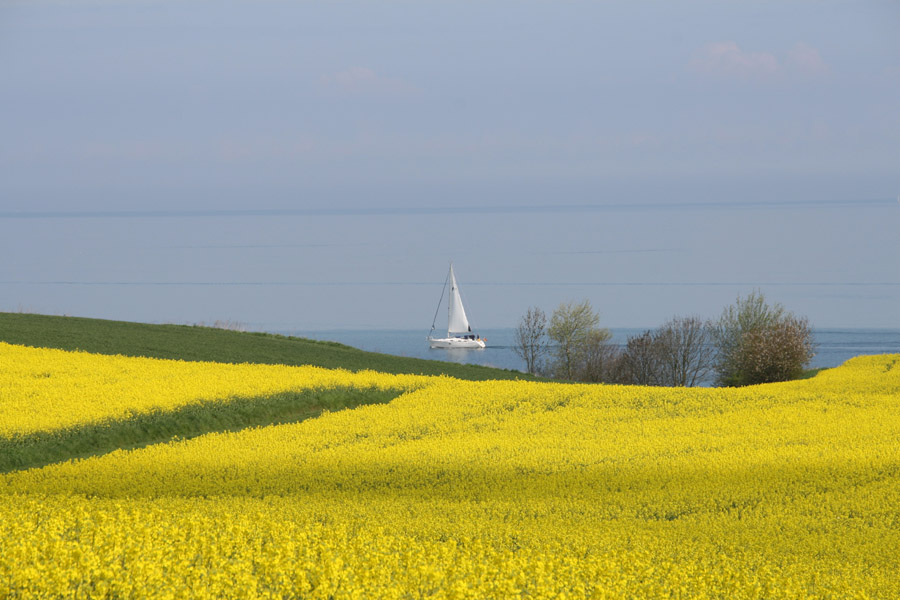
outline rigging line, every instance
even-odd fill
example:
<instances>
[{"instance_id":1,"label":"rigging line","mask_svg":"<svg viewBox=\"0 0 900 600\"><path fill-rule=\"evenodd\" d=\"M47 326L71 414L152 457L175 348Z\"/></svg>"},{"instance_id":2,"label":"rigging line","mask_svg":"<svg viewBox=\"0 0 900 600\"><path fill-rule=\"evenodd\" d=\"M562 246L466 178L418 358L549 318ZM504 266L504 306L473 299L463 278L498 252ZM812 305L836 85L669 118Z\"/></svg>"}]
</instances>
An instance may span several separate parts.
<instances>
[{"instance_id":1,"label":"rigging line","mask_svg":"<svg viewBox=\"0 0 900 600\"><path fill-rule=\"evenodd\" d=\"M443 286L441 295L435 313L431 330L433 332L435 328L436 321L440 307L446 288L450 273L448 269L448 273Z\"/></svg>"}]
</instances>

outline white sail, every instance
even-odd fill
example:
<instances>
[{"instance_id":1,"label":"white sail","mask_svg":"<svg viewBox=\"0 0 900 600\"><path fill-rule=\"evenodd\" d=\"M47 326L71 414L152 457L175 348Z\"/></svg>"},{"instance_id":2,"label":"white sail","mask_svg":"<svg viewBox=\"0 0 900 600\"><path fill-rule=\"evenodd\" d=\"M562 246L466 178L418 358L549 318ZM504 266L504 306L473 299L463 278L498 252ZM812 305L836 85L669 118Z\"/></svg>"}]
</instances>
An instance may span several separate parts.
<instances>
[{"instance_id":1,"label":"white sail","mask_svg":"<svg viewBox=\"0 0 900 600\"><path fill-rule=\"evenodd\" d=\"M450 271L450 286L451 284L449 303L449 311L448 334L459 333L469 333L471 330L462 302L457 282L451 264Z\"/></svg>"}]
</instances>

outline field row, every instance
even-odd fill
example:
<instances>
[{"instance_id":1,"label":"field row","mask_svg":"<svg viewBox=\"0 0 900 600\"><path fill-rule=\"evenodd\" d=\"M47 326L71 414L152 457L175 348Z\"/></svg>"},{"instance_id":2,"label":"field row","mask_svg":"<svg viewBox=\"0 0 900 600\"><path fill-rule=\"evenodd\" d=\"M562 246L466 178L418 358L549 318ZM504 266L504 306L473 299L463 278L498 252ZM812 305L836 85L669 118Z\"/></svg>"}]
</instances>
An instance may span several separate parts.
<instances>
[{"instance_id":1,"label":"field row","mask_svg":"<svg viewBox=\"0 0 900 600\"><path fill-rule=\"evenodd\" d=\"M12 345L0 342L0 439L130 418L137 414L178 409L187 405L241 398L260 397L288 392L345 388L408 391L429 383L433 377L409 375L389 375L367 371L352 373L347 371L314 367L196 362L105 355Z\"/></svg>"},{"instance_id":2,"label":"field row","mask_svg":"<svg viewBox=\"0 0 900 600\"><path fill-rule=\"evenodd\" d=\"M260 498L227 495L210 498L105 499L70 496L0 496L0 546L0 597L89 598L452 598L456 599L511 598L894 598L900 591L897 581L896 529L875 528L860 518L837 527L839 514L823 522L811 502L791 512L772 513L763 507L720 516L657 521L603 518L594 509L596 503L558 499L443 501L387 497L352 500L321 495Z\"/></svg>"}]
</instances>

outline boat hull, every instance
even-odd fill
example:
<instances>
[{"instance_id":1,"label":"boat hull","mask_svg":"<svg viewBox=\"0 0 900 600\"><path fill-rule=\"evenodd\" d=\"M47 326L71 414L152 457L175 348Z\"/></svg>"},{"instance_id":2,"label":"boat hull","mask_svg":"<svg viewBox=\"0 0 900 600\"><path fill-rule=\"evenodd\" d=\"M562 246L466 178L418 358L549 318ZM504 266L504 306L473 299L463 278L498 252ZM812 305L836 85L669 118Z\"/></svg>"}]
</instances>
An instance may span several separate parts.
<instances>
[{"instance_id":1,"label":"boat hull","mask_svg":"<svg viewBox=\"0 0 900 600\"><path fill-rule=\"evenodd\" d=\"M466 348L473 349L484 348L485 344L484 340L480 339L450 338L432 338L427 338L431 348L446 349Z\"/></svg>"}]
</instances>

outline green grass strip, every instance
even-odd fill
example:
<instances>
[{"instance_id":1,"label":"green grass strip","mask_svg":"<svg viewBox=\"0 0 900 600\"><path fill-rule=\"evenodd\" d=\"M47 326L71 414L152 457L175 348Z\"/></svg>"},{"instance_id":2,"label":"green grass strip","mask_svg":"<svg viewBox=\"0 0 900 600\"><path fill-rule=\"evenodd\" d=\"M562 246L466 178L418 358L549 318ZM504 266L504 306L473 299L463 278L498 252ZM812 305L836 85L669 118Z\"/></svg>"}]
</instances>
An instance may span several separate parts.
<instances>
[{"instance_id":1,"label":"green grass strip","mask_svg":"<svg viewBox=\"0 0 900 600\"><path fill-rule=\"evenodd\" d=\"M476 380L507 379L535 379L530 375L519 371L397 356L365 351L338 343L256 332L244 332L199 326L150 324L83 318L0 312L0 341L21 345L85 351L93 353L197 361L320 366L327 368L343 368L351 371L368 370L397 374L448 375L459 379ZM419 339L410 342L426 344L424 331Z\"/></svg>"},{"instance_id":2,"label":"green grass strip","mask_svg":"<svg viewBox=\"0 0 900 600\"><path fill-rule=\"evenodd\" d=\"M0 438L0 473L44 466L53 463L107 453L120 448L129 449L169 441L176 437L185 439L212 432L235 431L249 427L298 422L319 416L325 409L332 412L365 404L387 403L399 395L401 391L389 390L342 388L336 389L287 392L263 397L239 398L194 403L171 411L156 411L135 415L131 418L86 425L50 432L43 432L7 438Z\"/></svg>"}]
</instances>

